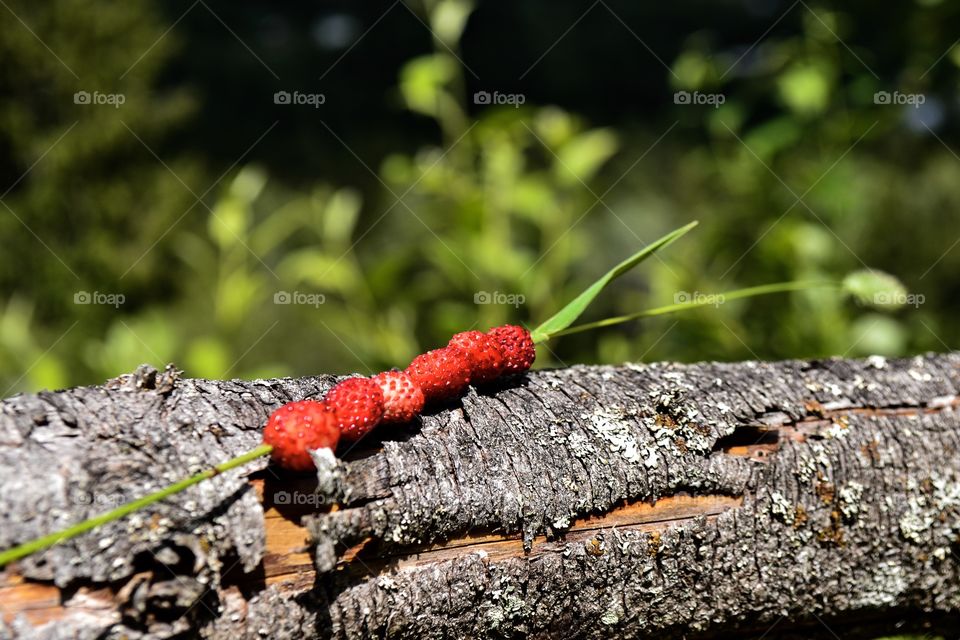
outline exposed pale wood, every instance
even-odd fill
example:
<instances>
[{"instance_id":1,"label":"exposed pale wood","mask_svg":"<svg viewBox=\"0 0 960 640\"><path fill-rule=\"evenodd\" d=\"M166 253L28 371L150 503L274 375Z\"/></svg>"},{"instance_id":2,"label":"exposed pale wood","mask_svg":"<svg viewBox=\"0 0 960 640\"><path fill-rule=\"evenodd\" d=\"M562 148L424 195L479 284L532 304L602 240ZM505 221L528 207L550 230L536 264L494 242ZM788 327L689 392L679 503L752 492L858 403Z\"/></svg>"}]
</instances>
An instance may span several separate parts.
<instances>
[{"instance_id":1,"label":"exposed pale wood","mask_svg":"<svg viewBox=\"0 0 960 640\"><path fill-rule=\"evenodd\" d=\"M52 584L28 581L11 572L0 573L0 613L4 622L10 625L16 615L21 615L32 624L38 625L68 619L74 615L93 615L98 613L111 617L117 606L116 594L112 589L82 587L72 594L64 602L64 592Z\"/></svg>"}]
</instances>

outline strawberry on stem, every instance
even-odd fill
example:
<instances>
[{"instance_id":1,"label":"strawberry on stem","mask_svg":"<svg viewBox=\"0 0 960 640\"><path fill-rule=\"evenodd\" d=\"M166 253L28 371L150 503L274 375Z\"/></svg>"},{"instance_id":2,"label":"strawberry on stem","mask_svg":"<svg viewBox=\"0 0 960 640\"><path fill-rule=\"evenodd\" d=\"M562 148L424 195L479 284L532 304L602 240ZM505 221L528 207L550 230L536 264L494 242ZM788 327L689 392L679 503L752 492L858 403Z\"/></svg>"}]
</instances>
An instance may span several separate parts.
<instances>
[{"instance_id":1,"label":"strawberry on stem","mask_svg":"<svg viewBox=\"0 0 960 640\"><path fill-rule=\"evenodd\" d=\"M421 389L427 403L443 401L458 397L466 388L470 381L470 362L466 353L460 347L446 347L429 351L416 357L407 368L406 372Z\"/></svg>"},{"instance_id":2,"label":"strawberry on stem","mask_svg":"<svg viewBox=\"0 0 960 640\"><path fill-rule=\"evenodd\" d=\"M400 371L385 371L371 378L379 385L384 397L384 403L383 423L399 423L408 422L418 415L423 408L425 401L423 392L407 373Z\"/></svg>"},{"instance_id":3,"label":"strawberry on stem","mask_svg":"<svg viewBox=\"0 0 960 640\"><path fill-rule=\"evenodd\" d=\"M334 449L337 445L340 435L334 410L325 402L306 400L286 404L272 413L264 430L262 442L273 447L271 454L272 459L283 468L295 471L311 471L315 466L307 450L326 448Z\"/></svg>"},{"instance_id":4,"label":"strawberry on stem","mask_svg":"<svg viewBox=\"0 0 960 640\"><path fill-rule=\"evenodd\" d=\"M455 334L450 340L447 346L461 348L467 355L470 365L470 384L478 385L493 381L503 373L505 365L504 357L498 342L492 337L480 331L468 331Z\"/></svg>"},{"instance_id":5,"label":"strawberry on stem","mask_svg":"<svg viewBox=\"0 0 960 640\"><path fill-rule=\"evenodd\" d=\"M518 325L503 325L490 330L487 334L495 340L501 349L505 362L504 373L520 373L528 370L535 360L536 355L535 346L529 331Z\"/></svg>"},{"instance_id":6,"label":"strawberry on stem","mask_svg":"<svg viewBox=\"0 0 960 640\"><path fill-rule=\"evenodd\" d=\"M384 413L384 397L379 384L370 378L354 377L341 381L326 393L325 400L335 410L341 437L347 441L356 442L375 428L380 422Z\"/></svg>"}]
</instances>

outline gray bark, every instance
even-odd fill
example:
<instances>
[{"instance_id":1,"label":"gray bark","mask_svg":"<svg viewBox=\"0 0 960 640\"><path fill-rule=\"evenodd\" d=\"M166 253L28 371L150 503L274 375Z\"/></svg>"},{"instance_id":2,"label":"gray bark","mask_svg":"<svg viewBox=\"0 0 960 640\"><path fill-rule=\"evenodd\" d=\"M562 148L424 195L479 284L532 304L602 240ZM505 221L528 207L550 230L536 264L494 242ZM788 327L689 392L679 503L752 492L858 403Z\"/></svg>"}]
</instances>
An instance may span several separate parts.
<instances>
[{"instance_id":1,"label":"gray bark","mask_svg":"<svg viewBox=\"0 0 960 640\"><path fill-rule=\"evenodd\" d=\"M28 581L54 581L68 606L82 587L108 591L112 609L69 614L58 622L35 626L15 614L5 632L33 637L199 634L210 638L277 637L705 637L734 632L759 636L863 634L895 624L960 629L960 418L957 413L960 354L892 361L884 360L586 367L536 372L477 391L413 424L380 434L382 446L351 453L343 463L320 459L319 484L326 500L341 504L335 512L320 508L304 519L315 545L316 582L302 590L255 579L264 551L263 511L244 474L264 468L262 461L194 488L143 516L114 524L21 562L13 571ZM0 548L105 510L100 496L131 498L250 448L270 411L286 401L322 395L334 377L217 383L143 369L102 386L16 397L0 403ZM614 513L620 506L691 494L726 506L712 513L658 524L577 529L584 516ZM491 553L489 546L469 544L432 553L426 546L478 533L523 540L523 550ZM267 493L290 489L290 481L267 472ZM357 556L343 554L360 542Z\"/></svg>"}]
</instances>

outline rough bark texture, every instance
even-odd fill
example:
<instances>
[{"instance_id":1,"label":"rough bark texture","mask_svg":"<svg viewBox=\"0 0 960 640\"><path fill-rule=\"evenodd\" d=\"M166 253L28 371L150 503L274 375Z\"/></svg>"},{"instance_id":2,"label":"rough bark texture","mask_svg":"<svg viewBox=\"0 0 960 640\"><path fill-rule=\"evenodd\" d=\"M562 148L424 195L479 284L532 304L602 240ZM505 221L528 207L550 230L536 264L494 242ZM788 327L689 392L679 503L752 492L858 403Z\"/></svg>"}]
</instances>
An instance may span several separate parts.
<instances>
[{"instance_id":1,"label":"rough bark texture","mask_svg":"<svg viewBox=\"0 0 960 640\"><path fill-rule=\"evenodd\" d=\"M884 360L586 367L535 373L470 393L461 402L383 436L383 442L337 463L321 457L315 506L303 521L314 542L315 579L270 583L262 577L265 533L262 505L241 471L223 474L139 518L130 518L19 563L0 584L0 601L27 583L53 581L60 589L60 620L44 623L4 606L4 633L33 637L161 636L183 631L213 638L382 637L705 637L731 633L805 636L890 631L897 621L956 630L960 611L960 354ZM130 498L254 446L267 414L282 402L321 395L335 378L220 382L178 379L175 372L144 369L103 386L15 397L0 404L0 548L104 510L103 496ZM300 495L297 483L264 470L264 502L278 504ZM653 503L687 505L658 521Z\"/></svg>"}]
</instances>

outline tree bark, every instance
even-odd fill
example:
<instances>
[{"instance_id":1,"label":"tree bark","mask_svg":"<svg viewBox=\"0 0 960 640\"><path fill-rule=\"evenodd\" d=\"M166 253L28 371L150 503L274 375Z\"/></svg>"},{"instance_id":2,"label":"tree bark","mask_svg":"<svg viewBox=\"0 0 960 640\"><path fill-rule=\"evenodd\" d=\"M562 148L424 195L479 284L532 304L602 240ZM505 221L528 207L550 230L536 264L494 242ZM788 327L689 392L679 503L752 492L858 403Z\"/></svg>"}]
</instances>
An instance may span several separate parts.
<instances>
[{"instance_id":1,"label":"tree bark","mask_svg":"<svg viewBox=\"0 0 960 640\"><path fill-rule=\"evenodd\" d=\"M63 637L355 638L648 637L843 637L915 629L956 635L960 623L960 353L897 360L847 360L599 366L533 372L469 394L407 426L387 428L337 459L319 454L317 478L286 477L261 460L213 479L148 510L22 560L0 573L0 637L58 638ZM16 396L0 404L0 549L58 529L250 449L269 413L284 402L322 395L336 377L224 382L181 378L171 366L161 372L146 366L101 386Z\"/></svg>"}]
</instances>

